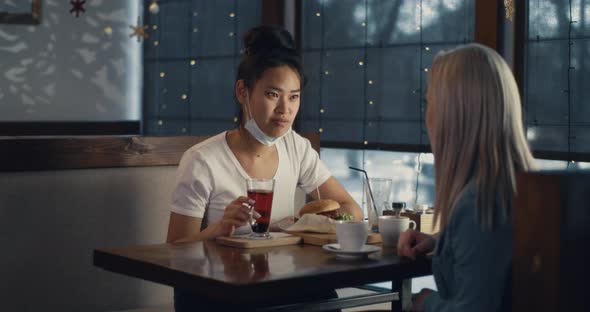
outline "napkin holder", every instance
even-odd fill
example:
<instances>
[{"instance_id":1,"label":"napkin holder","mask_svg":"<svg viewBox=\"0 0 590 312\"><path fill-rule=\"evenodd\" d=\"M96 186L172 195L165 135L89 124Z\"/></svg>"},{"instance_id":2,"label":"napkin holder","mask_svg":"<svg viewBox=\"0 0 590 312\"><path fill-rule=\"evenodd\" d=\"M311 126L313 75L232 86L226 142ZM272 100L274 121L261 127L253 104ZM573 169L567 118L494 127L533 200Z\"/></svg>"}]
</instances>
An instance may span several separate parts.
<instances>
[{"instance_id":1,"label":"napkin holder","mask_svg":"<svg viewBox=\"0 0 590 312\"><path fill-rule=\"evenodd\" d=\"M434 214L430 212L432 211L431 209L426 212L416 212L407 210L401 213L400 216L408 217L416 223L416 230L428 234L434 234L439 232L439 228L437 224L433 229L432 225L434 221ZM393 210L384 210L382 215L393 215L395 214Z\"/></svg>"}]
</instances>

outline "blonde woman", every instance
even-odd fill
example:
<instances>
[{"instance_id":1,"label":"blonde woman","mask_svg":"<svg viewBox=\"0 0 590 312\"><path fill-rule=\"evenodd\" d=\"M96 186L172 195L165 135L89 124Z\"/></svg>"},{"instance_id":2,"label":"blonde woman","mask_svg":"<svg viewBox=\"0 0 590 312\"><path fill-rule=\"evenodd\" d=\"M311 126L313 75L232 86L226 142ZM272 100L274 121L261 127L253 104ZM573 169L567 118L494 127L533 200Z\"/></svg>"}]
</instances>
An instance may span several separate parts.
<instances>
[{"instance_id":1,"label":"blonde woman","mask_svg":"<svg viewBox=\"0 0 590 312\"><path fill-rule=\"evenodd\" d=\"M512 250L511 200L516 191L515 173L530 170L534 163L523 132L520 99L516 83L509 68L502 58L493 50L478 44L470 44L437 55L432 68L428 91L428 109L426 115L426 124L435 160L435 222L440 222L440 234L438 238L410 230L401 235L398 245L398 254L412 258L434 250L433 270L438 292L425 288L413 298L414 311L503 311L510 310Z\"/></svg>"}]
</instances>

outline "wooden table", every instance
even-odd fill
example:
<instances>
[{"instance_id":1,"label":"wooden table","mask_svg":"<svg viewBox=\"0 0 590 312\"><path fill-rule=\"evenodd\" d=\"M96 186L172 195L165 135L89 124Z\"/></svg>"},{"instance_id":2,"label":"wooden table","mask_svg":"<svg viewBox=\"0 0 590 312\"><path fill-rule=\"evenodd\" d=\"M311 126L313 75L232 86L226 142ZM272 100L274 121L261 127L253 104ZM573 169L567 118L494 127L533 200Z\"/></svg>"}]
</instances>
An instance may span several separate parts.
<instances>
[{"instance_id":1,"label":"wooden table","mask_svg":"<svg viewBox=\"0 0 590 312\"><path fill-rule=\"evenodd\" d=\"M114 249L98 249L94 251L94 265L110 271L175 287L180 287L223 302L231 298L233 303L248 306L255 306L271 298L280 298L287 293L296 293L301 290L318 291L348 287L387 281L392 281L394 286L392 291L399 291L401 298L407 301L409 294L408 288L402 296L402 280L431 274L431 259L425 258L414 261L397 257L393 248L386 248L363 259L343 260L317 246L307 245L297 245L249 249L242 249L220 245L213 241L182 244L165 244L136 246ZM392 310L407 306L407 302L395 300L392 305ZM353 305L349 303L327 305L327 307L347 307ZM359 300L358 304L367 304L372 302ZM390 296L389 302L395 297Z\"/></svg>"}]
</instances>

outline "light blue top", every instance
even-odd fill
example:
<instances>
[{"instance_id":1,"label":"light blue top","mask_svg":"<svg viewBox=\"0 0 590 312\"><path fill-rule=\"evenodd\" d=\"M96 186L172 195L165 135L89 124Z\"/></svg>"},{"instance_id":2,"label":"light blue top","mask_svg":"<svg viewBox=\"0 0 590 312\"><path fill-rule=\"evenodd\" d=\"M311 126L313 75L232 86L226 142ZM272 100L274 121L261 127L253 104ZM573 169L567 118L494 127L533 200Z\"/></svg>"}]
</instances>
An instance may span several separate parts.
<instances>
[{"instance_id":1,"label":"light blue top","mask_svg":"<svg viewBox=\"0 0 590 312\"><path fill-rule=\"evenodd\" d=\"M472 180L468 185L466 190L451 213L450 222L438 240L433 259L433 272L438 290L427 297L424 304L425 311L507 311L511 310L512 252L513 230L512 224L498 222L493 230L483 230L477 219L477 198L475 184ZM500 209L496 209L496 217L501 215Z\"/></svg>"}]
</instances>

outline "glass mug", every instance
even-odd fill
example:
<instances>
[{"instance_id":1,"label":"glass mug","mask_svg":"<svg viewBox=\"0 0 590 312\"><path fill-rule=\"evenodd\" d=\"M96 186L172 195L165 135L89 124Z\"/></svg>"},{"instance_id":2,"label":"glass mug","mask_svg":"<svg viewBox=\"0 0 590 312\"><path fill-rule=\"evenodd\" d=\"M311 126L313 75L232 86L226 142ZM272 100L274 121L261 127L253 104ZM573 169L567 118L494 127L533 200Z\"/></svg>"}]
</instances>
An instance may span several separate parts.
<instances>
[{"instance_id":1,"label":"glass mug","mask_svg":"<svg viewBox=\"0 0 590 312\"><path fill-rule=\"evenodd\" d=\"M269 232L272 208L273 195L275 182L275 179L247 179L247 193L249 198L255 201L252 209L261 215L259 218L254 218L250 213L250 223L252 232L248 238L257 239L267 239L271 238Z\"/></svg>"}]
</instances>

